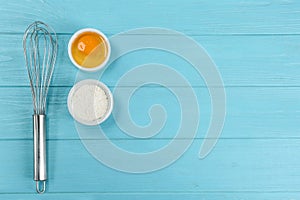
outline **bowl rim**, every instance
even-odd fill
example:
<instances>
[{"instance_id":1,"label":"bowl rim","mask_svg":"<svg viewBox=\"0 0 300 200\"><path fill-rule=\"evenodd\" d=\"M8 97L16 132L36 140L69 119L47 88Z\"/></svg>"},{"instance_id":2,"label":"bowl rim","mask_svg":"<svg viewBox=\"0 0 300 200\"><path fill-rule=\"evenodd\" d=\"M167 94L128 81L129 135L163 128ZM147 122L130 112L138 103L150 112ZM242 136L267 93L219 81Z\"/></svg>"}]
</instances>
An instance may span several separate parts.
<instances>
[{"instance_id":1,"label":"bowl rim","mask_svg":"<svg viewBox=\"0 0 300 200\"><path fill-rule=\"evenodd\" d=\"M104 122L111 114L113 109L114 103L112 92L110 90L104 83L99 81L95 79L86 79L76 83L71 89L69 92L67 102L69 112L73 118L73 119L82 124L87 125L93 126L94 125L98 125ZM85 85L92 85L99 86L104 91L108 98L108 102L109 106L105 114L102 118L91 121L80 119L82 118L79 118L74 114L72 106L72 101L74 94L80 87L84 86Z\"/></svg>"},{"instance_id":2,"label":"bowl rim","mask_svg":"<svg viewBox=\"0 0 300 200\"><path fill-rule=\"evenodd\" d=\"M81 70L89 72L92 72L97 71L105 67L108 62L110 58L111 52L111 46L109 41L105 34L99 30L94 28L84 28L77 31L73 34L69 40L68 45L68 54L69 58L73 64L74 65ZM71 48L74 41L80 34L84 33L85 32L93 32L99 34L105 41L107 45L106 44L108 53L106 58L103 63L95 67L89 68L84 67L78 64L73 58Z\"/></svg>"}]
</instances>

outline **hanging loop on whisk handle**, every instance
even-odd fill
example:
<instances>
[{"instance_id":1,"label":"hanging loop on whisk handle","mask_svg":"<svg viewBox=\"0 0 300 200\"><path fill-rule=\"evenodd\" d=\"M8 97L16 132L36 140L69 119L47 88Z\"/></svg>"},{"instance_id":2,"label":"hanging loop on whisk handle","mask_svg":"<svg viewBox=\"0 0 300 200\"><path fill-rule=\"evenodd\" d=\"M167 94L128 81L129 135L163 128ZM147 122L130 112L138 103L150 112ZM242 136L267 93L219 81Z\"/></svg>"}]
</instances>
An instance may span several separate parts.
<instances>
[{"instance_id":1,"label":"hanging loop on whisk handle","mask_svg":"<svg viewBox=\"0 0 300 200\"><path fill-rule=\"evenodd\" d=\"M45 181L47 180L46 155L46 115L42 115L34 114L33 117L33 127L34 147L34 179L37 183L36 185L36 189L38 193L43 193L45 190L45 185L46 187ZM43 181L43 188L40 188L39 183Z\"/></svg>"}]
</instances>

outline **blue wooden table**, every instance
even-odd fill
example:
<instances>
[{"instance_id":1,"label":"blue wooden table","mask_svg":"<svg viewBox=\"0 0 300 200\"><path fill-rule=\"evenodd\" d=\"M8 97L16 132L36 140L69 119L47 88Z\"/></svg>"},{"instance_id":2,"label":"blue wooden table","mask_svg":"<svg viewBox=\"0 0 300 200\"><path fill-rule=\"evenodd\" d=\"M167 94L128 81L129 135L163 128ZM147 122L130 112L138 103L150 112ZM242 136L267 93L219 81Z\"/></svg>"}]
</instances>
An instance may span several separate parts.
<instances>
[{"instance_id":1,"label":"blue wooden table","mask_svg":"<svg viewBox=\"0 0 300 200\"><path fill-rule=\"evenodd\" d=\"M300 2L295 0L271 0L267 1L245 0L238 1L234 0L205 1L199 0L176 1L172 0L128 1L123 0L105 1L60 1L32 0L24 1L1 1L0 12L0 153L0 199L170 199L300 199L300 136L300 95ZM70 89L74 84L78 71L69 60L67 52L68 40L75 31L87 27L97 28L110 37L121 32L136 28L151 27L160 27L176 30L192 38L204 48L215 63L224 83L226 94L226 116L224 128L217 144L207 157L199 160L198 153L203 140L208 139L205 134L209 126L211 114L210 95L203 79L197 75L190 65L179 57L168 53L149 49L133 52L123 56L111 65L100 79L113 90L123 74L135 67L147 63L160 63L170 66L186 78L197 95L200 111L200 124L195 138L177 138L177 140L192 139L193 143L178 160L165 168L148 173L126 173L108 167L93 157L85 148L77 133L74 122L67 109L67 96ZM41 195L36 195L33 177L32 104L30 89L23 56L22 41L23 33L27 26L35 20L41 20L52 26L58 34L59 50L56 67L48 98L48 129L47 141L49 176L47 193ZM106 135L115 145L128 151L140 153L151 152L169 143L175 136L180 116L178 101L168 89L161 86L146 85L139 88L131 98L129 110L132 119L141 126L149 124L148 109L155 104L163 104L169 120L159 134L147 139L135 138L124 134L117 126L113 117L109 118L103 125ZM134 81L125 86L135 88L140 86L138 81ZM134 41L135 34L127 36ZM180 85L173 85L184 89L190 89ZM144 37L154 36L150 33Z\"/></svg>"}]
</instances>

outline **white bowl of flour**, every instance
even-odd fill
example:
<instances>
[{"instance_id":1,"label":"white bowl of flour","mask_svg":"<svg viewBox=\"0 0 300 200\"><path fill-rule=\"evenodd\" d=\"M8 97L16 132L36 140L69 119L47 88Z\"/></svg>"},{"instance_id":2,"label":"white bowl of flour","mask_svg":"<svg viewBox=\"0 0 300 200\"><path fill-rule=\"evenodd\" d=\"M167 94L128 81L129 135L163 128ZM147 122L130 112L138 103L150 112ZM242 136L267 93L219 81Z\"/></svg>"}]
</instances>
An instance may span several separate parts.
<instances>
[{"instance_id":1,"label":"white bowl of flour","mask_svg":"<svg viewBox=\"0 0 300 200\"><path fill-rule=\"evenodd\" d=\"M91 79L86 79L75 84L70 91L68 97L68 109L73 118L78 122L85 125L97 125L105 121L110 115L112 111L113 107L113 98L112 94L107 86L101 82L97 80Z\"/></svg>"}]
</instances>

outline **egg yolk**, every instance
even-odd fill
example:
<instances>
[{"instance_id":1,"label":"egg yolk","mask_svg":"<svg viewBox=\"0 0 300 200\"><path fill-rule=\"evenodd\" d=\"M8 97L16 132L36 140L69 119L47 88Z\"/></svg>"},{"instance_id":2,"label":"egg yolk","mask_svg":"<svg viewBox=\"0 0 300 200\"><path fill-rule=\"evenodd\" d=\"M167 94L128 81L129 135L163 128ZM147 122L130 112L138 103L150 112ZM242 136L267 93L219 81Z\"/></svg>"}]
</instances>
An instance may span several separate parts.
<instances>
[{"instance_id":1,"label":"egg yolk","mask_svg":"<svg viewBox=\"0 0 300 200\"><path fill-rule=\"evenodd\" d=\"M72 44L71 49L72 56L76 63L83 67L90 68L96 67L103 63L107 57L108 53L108 49L107 44L103 37L100 35L94 32L86 32L81 34L76 38Z\"/></svg>"}]
</instances>

